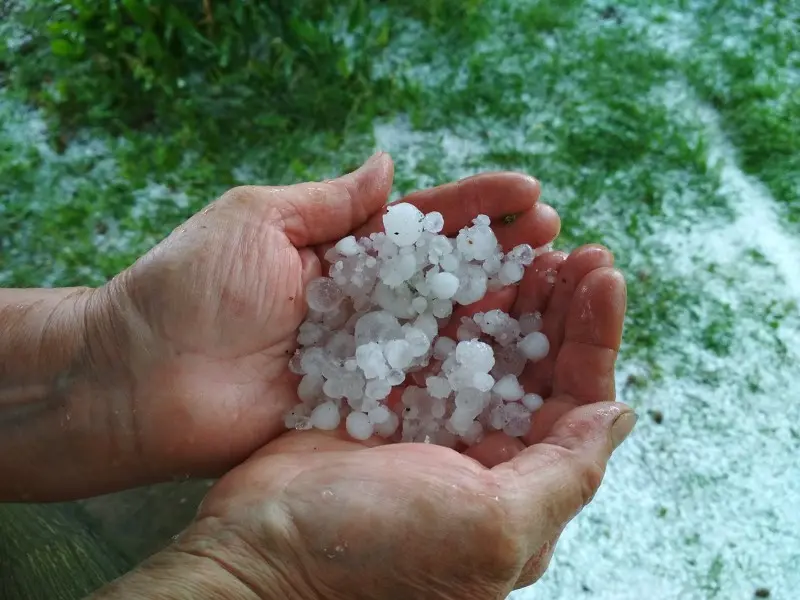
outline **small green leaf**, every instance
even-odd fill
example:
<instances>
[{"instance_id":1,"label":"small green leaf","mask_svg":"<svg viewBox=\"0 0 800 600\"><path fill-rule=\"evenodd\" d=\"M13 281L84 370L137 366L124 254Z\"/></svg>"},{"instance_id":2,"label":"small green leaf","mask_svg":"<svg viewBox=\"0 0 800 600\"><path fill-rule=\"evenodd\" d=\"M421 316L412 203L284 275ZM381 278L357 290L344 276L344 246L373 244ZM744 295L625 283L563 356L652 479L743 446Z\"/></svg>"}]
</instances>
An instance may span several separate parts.
<instances>
[{"instance_id":1,"label":"small green leaf","mask_svg":"<svg viewBox=\"0 0 800 600\"><path fill-rule=\"evenodd\" d=\"M122 0L123 5L135 22L144 28L147 29L151 27L153 23L153 15L149 10L145 2L138 0Z\"/></svg>"},{"instance_id":2,"label":"small green leaf","mask_svg":"<svg viewBox=\"0 0 800 600\"><path fill-rule=\"evenodd\" d=\"M76 47L68 41L64 39L56 39L51 42L51 50L54 55L64 57L74 57L79 53Z\"/></svg>"},{"instance_id":3,"label":"small green leaf","mask_svg":"<svg viewBox=\"0 0 800 600\"><path fill-rule=\"evenodd\" d=\"M152 30L147 30L141 37L138 43L139 50L142 56L151 58L155 60L160 59L163 55L161 44L158 38Z\"/></svg>"}]
</instances>

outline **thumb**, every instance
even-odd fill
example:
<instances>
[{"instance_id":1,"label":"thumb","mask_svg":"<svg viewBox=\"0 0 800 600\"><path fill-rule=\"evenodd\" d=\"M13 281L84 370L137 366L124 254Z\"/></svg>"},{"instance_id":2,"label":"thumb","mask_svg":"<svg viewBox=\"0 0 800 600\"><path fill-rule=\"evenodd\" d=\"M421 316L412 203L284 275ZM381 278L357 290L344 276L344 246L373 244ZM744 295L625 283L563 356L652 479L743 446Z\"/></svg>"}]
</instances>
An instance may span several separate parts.
<instances>
[{"instance_id":1,"label":"thumb","mask_svg":"<svg viewBox=\"0 0 800 600\"><path fill-rule=\"evenodd\" d=\"M391 189L393 177L393 162L387 153L377 152L357 170L331 181L303 183L276 190L280 202L284 231L294 246L303 247L333 241L346 235L364 223L387 203Z\"/></svg>"},{"instance_id":2,"label":"thumb","mask_svg":"<svg viewBox=\"0 0 800 600\"><path fill-rule=\"evenodd\" d=\"M531 446L506 463L495 468L508 490L511 512L519 522L520 531L525 531L532 551L540 547L543 542L553 539L570 520L591 500L601 484L607 463L612 453L630 433L638 419L633 410L621 403L602 402L585 405L568 412L557 421L548 436L540 443Z\"/></svg>"}]
</instances>

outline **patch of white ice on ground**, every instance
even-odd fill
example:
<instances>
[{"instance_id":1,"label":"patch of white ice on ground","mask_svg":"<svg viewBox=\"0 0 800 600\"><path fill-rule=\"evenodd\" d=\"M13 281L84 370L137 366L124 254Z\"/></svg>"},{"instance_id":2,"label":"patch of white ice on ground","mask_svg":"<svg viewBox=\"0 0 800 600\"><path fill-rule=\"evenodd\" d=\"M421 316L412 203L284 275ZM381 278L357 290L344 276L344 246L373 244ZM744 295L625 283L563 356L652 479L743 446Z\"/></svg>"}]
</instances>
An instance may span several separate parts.
<instances>
[{"instance_id":1,"label":"patch of white ice on ground","mask_svg":"<svg viewBox=\"0 0 800 600\"><path fill-rule=\"evenodd\" d=\"M442 130L434 132L420 132L413 129L408 117L399 117L392 120L375 122L374 135L376 147L391 154L396 162L396 170L411 173L419 172L424 161L435 160L439 171L445 173L454 180L474 174L474 170L468 167L469 162L481 156L486 150L486 146L480 141L473 138L463 137L451 130ZM439 183L430 177L421 176L414 180L420 189Z\"/></svg>"},{"instance_id":2,"label":"patch of white ice on ground","mask_svg":"<svg viewBox=\"0 0 800 600\"><path fill-rule=\"evenodd\" d=\"M628 385L630 374L648 377L637 365L623 362L617 374L621 400L631 402L640 411L640 425L611 463L602 490L581 516L566 530L550 570L538 585L513 595L514 599L561 598L685 600L715 598L749 598L759 586L771 590L770 598L793 599L800 588L800 459L800 322L796 307L800 299L800 242L781 227L776 203L760 182L740 171L735 150L721 132L718 114L693 100L684 87L671 87L672 109L696 120L708 143L708 168L719 175L719 191L735 211L734 220L724 223L698 220L686 229L661 228L643 244L660 249L659 269L694 282L703 299L695 309L699 328L720 303L731 308L736 319L727 355L719 356L696 344L690 330L681 333L683 352L663 354L661 365L667 375L664 380L637 390ZM768 312L773 303L783 303L790 308L781 323L768 323ZM656 424L646 411L660 410L664 422ZM752 250L764 257L754 261Z\"/></svg>"}]
</instances>

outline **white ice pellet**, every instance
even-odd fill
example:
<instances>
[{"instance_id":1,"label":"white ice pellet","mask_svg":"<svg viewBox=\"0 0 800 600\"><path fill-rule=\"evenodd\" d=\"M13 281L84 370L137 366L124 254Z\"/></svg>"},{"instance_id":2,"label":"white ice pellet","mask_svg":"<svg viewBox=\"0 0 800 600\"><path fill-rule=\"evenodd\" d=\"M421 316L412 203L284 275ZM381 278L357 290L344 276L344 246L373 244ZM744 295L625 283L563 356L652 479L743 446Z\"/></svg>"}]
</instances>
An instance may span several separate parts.
<instances>
[{"instance_id":1,"label":"white ice pellet","mask_svg":"<svg viewBox=\"0 0 800 600\"><path fill-rule=\"evenodd\" d=\"M311 309L324 313L334 309L341 303L344 298L344 294L341 288L330 278L321 277L311 281L308 285L306 291L306 299L308 304Z\"/></svg>"},{"instance_id":2,"label":"white ice pellet","mask_svg":"<svg viewBox=\"0 0 800 600\"><path fill-rule=\"evenodd\" d=\"M514 437L522 436L530 431L531 421L531 415L530 411L520 404L514 403L506 405L504 409L505 417L505 424L502 431L507 435Z\"/></svg>"},{"instance_id":3,"label":"white ice pellet","mask_svg":"<svg viewBox=\"0 0 800 600\"><path fill-rule=\"evenodd\" d=\"M365 383L364 394L367 398L380 400L386 398L390 393L392 386L384 379L373 379Z\"/></svg>"},{"instance_id":4,"label":"white ice pellet","mask_svg":"<svg viewBox=\"0 0 800 600\"><path fill-rule=\"evenodd\" d=\"M429 251L440 257L452 253L453 247L449 239L443 235L439 235L430 240L429 247Z\"/></svg>"},{"instance_id":5,"label":"white ice pellet","mask_svg":"<svg viewBox=\"0 0 800 600\"><path fill-rule=\"evenodd\" d=\"M503 430L507 422L505 410L508 405L504 404L498 404L492 409L489 418L489 422L492 429L499 430Z\"/></svg>"},{"instance_id":6,"label":"white ice pellet","mask_svg":"<svg viewBox=\"0 0 800 600\"><path fill-rule=\"evenodd\" d=\"M439 318L445 319L451 316L453 311L453 304L448 300L435 299L432 304L432 313L434 317Z\"/></svg>"},{"instance_id":7,"label":"white ice pellet","mask_svg":"<svg viewBox=\"0 0 800 600\"><path fill-rule=\"evenodd\" d=\"M503 264L499 272L499 281L504 285L510 285L519 282L522 278L524 274L524 268L519 262L509 261Z\"/></svg>"},{"instance_id":8,"label":"white ice pellet","mask_svg":"<svg viewBox=\"0 0 800 600\"><path fill-rule=\"evenodd\" d=\"M439 331L439 327L435 317L431 314L422 314L413 322L413 326L417 329L421 330L428 338L430 340L435 339Z\"/></svg>"},{"instance_id":9,"label":"white ice pellet","mask_svg":"<svg viewBox=\"0 0 800 600\"><path fill-rule=\"evenodd\" d=\"M359 367L363 372L366 379L380 378L384 377L389 373L389 368L386 362L380 345L374 341L366 344L358 346L356 350L356 360Z\"/></svg>"},{"instance_id":10,"label":"white ice pellet","mask_svg":"<svg viewBox=\"0 0 800 600\"><path fill-rule=\"evenodd\" d=\"M387 408L382 405L377 407L370 410L367 414L369 421L374 425L379 425L385 423L390 420L391 416L391 411Z\"/></svg>"},{"instance_id":11,"label":"white ice pellet","mask_svg":"<svg viewBox=\"0 0 800 600\"><path fill-rule=\"evenodd\" d=\"M346 419L346 429L349 435L354 439L363 441L369 439L373 433L373 425L366 414L362 412L351 412Z\"/></svg>"},{"instance_id":12,"label":"white ice pellet","mask_svg":"<svg viewBox=\"0 0 800 600\"><path fill-rule=\"evenodd\" d=\"M506 401L514 401L519 400L524 396L524 391L522 387L519 383L517 377L509 374L504 376L498 380L492 388L492 392L501 398Z\"/></svg>"},{"instance_id":13,"label":"white ice pellet","mask_svg":"<svg viewBox=\"0 0 800 600\"><path fill-rule=\"evenodd\" d=\"M482 411L489 399L489 394L473 388L466 388L459 391L455 397L455 407L462 408L475 417Z\"/></svg>"},{"instance_id":14,"label":"white ice pellet","mask_svg":"<svg viewBox=\"0 0 800 600\"><path fill-rule=\"evenodd\" d=\"M355 340L352 335L345 331L338 331L330 337L325 346L325 349L332 357L343 360L353 356L356 348Z\"/></svg>"},{"instance_id":15,"label":"white ice pellet","mask_svg":"<svg viewBox=\"0 0 800 600\"><path fill-rule=\"evenodd\" d=\"M307 346L315 344L320 341L328 332L327 328L317 323L310 322L306 322L301 324L298 330L297 341L298 345Z\"/></svg>"},{"instance_id":16,"label":"white ice pellet","mask_svg":"<svg viewBox=\"0 0 800 600\"><path fill-rule=\"evenodd\" d=\"M546 357L549 351L549 339L542 333L537 331L527 335L519 341L517 345L519 349L526 358L532 362L536 362Z\"/></svg>"},{"instance_id":17,"label":"white ice pellet","mask_svg":"<svg viewBox=\"0 0 800 600\"><path fill-rule=\"evenodd\" d=\"M508 260L519 263L524 266L529 266L534 261L535 251L529 244L521 244L512 249L506 256Z\"/></svg>"},{"instance_id":18,"label":"white ice pellet","mask_svg":"<svg viewBox=\"0 0 800 600\"><path fill-rule=\"evenodd\" d=\"M298 396L302 402L311 402L319 398L322 393L324 382L323 378L321 376L313 375L305 375L300 381L297 391Z\"/></svg>"},{"instance_id":19,"label":"white ice pellet","mask_svg":"<svg viewBox=\"0 0 800 600\"><path fill-rule=\"evenodd\" d=\"M484 430L481 424L477 421L473 421L461 437L466 444L470 446L477 444L484 438Z\"/></svg>"},{"instance_id":20,"label":"white ice pellet","mask_svg":"<svg viewBox=\"0 0 800 600\"><path fill-rule=\"evenodd\" d=\"M442 335L441 337L437 338L434 344L433 351L434 357L440 360L446 359L449 355L453 353L456 348L457 344L455 341L450 338Z\"/></svg>"},{"instance_id":21,"label":"white ice pellet","mask_svg":"<svg viewBox=\"0 0 800 600\"><path fill-rule=\"evenodd\" d=\"M363 249L356 240L356 238L352 235L344 238L338 242L335 246L336 251L343 256L348 257L354 256L360 253Z\"/></svg>"},{"instance_id":22,"label":"white ice pellet","mask_svg":"<svg viewBox=\"0 0 800 600\"><path fill-rule=\"evenodd\" d=\"M421 329L412 327L406 330L405 339L410 345L411 351L413 357L419 357L427 353L430 348L430 340Z\"/></svg>"},{"instance_id":23,"label":"white ice pellet","mask_svg":"<svg viewBox=\"0 0 800 600\"><path fill-rule=\"evenodd\" d=\"M438 212L432 212L427 214L426 214L423 220L423 227L425 231L433 233L439 233L444 228L444 220L442 214Z\"/></svg>"},{"instance_id":24,"label":"white ice pellet","mask_svg":"<svg viewBox=\"0 0 800 600\"><path fill-rule=\"evenodd\" d=\"M387 420L381 423L374 424L374 432L381 437L388 438L395 434L400 424L400 419L394 412L390 412Z\"/></svg>"},{"instance_id":25,"label":"white ice pellet","mask_svg":"<svg viewBox=\"0 0 800 600\"><path fill-rule=\"evenodd\" d=\"M373 311L365 314L358 319L355 326L354 333L357 344L367 343L373 341L380 342L392 339L396 339L402 336L401 326L397 318L387 311Z\"/></svg>"},{"instance_id":26,"label":"white ice pellet","mask_svg":"<svg viewBox=\"0 0 800 600\"><path fill-rule=\"evenodd\" d=\"M418 240L423 231L424 214L414 206L408 203L400 203L387 206L387 212L383 217L384 228L387 236L398 246L411 246Z\"/></svg>"},{"instance_id":27,"label":"white ice pellet","mask_svg":"<svg viewBox=\"0 0 800 600\"><path fill-rule=\"evenodd\" d=\"M476 224L472 227L462 229L456 238L457 248L465 258L472 260L485 260L493 254L497 245L497 240L494 233L490 227L484 223Z\"/></svg>"},{"instance_id":28,"label":"white ice pellet","mask_svg":"<svg viewBox=\"0 0 800 600\"><path fill-rule=\"evenodd\" d=\"M322 390L327 397L334 398L341 398L345 396L344 388L344 384L342 380L338 378L331 378L324 381L322 388Z\"/></svg>"},{"instance_id":29,"label":"white ice pellet","mask_svg":"<svg viewBox=\"0 0 800 600\"><path fill-rule=\"evenodd\" d=\"M458 259L455 255L451 254L446 254L440 259L439 264L444 271L452 273L458 270L460 264Z\"/></svg>"},{"instance_id":30,"label":"white ice pellet","mask_svg":"<svg viewBox=\"0 0 800 600\"><path fill-rule=\"evenodd\" d=\"M449 424L451 425L453 432L459 435L463 435L467 432L474 421L475 415L473 411L465 407L456 407L449 419Z\"/></svg>"},{"instance_id":31,"label":"white ice pellet","mask_svg":"<svg viewBox=\"0 0 800 600\"><path fill-rule=\"evenodd\" d=\"M521 402L526 408L532 412L534 412L540 408L543 404L543 399L540 395L533 393L528 393L523 396Z\"/></svg>"},{"instance_id":32,"label":"white ice pellet","mask_svg":"<svg viewBox=\"0 0 800 600\"><path fill-rule=\"evenodd\" d=\"M541 330L543 325L542 316L538 311L533 313L528 313L524 314L519 317L519 323L522 335L526 335Z\"/></svg>"},{"instance_id":33,"label":"white ice pellet","mask_svg":"<svg viewBox=\"0 0 800 600\"><path fill-rule=\"evenodd\" d=\"M495 381L493 377L487 373L475 373L473 380L473 386L477 389L485 392L491 390L495 383Z\"/></svg>"},{"instance_id":34,"label":"white ice pellet","mask_svg":"<svg viewBox=\"0 0 800 600\"><path fill-rule=\"evenodd\" d=\"M323 349L314 347L306 350L303 353L300 360L300 365L304 373L311 375L321 375L322 373L323 365L328 362L328 357Z\"/></svg>"},{"instance_id":35,"label":"white ice pellet","mask_svg":"<svg viewBox=\"0 0 800 600\"><path fill-rule=\"evenodd\" d=\"M434 398L431 404L430 408L430 412L431 416L435 419L440 419L444 417L447 411L447 398Z\"/></svg>"},{"instance_id":36,"label":"white ice pellet","mask_svg":"<svg viewBox=\"0 0 800 600\"><path fill-rule=\"evenodd\" d=\"M459 278L460 284L458 289L452 299L460 304L467 305L476 302L482 298L486 294L487 288L487 277L486 273L481 267L474 265L468 265Z\"/></svg>"},{"instance_id":37,"label":"white ice pellet","mask_svg":"<svg viewBox=\"0 0 800 600\"><path fill-rule=\"evenodd\" d=\"M386 343L384 347L384 353L387 361L392 368L397 369L406 369L411 363L415 355L409 342L404 339L400 340L392 340Z\"/></svg>"},{"instance_id":38,"label":"white ice pellet","mask_svg":"<svg viewBox=\"0 0 800 600\"><path fill-rule=\"evenodd\" d=\"M448 372L447 377L449 384L454 390L459 390L471 387L474 387L474 381L475 373L473 369L466 367L460 367Z\"/></svg>"},{"instance_id":39,"label":"white ice pellet","mask_svg":"<svg viewBox=\"0 0 800 600\"><path fill-rule=\"evenodd\" d=\"M405 372L401 370L397 369L393 369L389 371L386 377L386 381L392 386L397 386L403 383L406 377Z\"/></svg>"},{"instance_id":40,"label":"white ice pellet","mask_svg":"<svg viewBox=\"0 0 800 600\"><path fill-rule=\"evenodd\" d=\"M327 401L314 408L310 416L310 424L315 428L323 430L333 430L337 428L340 422L340 414L338 406L333 402Z\"/></svg>"},{"instance_id":41,"label":"white ice pellet","mask_svg":"<svg viewBox=\"0 0 800 600\"><path fill-rule=\"evenodd\" d=\"M451 273L446 272L442 272L435 275L431 278L430 285L432 294L438 299L442 300L446 300L451 298L455 295L459 288L460 284L459 278Z\"/></svg>"},{"instance_id":42,"label":"white ice pellet","mask_svg":"<svg viewBox=\"0 0 800 600\"><path fill-rule=\"evenodd\" d=\"M491 370L495 362L494 354L491 346L483 342L474 340L460 342L456 348L456 360L463 366L476 372L487 373Z\"/></svg>"},{"instance_id":43,"label":"white ice pellet","mask_svg":"<svg viewBox=\"0 0 800 600\"><path fill-rule=\"evenodd\" d=\"M509 435L520 436L529 429L531 413L542 405L542 397L524 391L518 381L528 359L535 361L546 355L550 344L541 333L542 319L539 313L521 315L518 321L499 309L451 321L455 305L469 306L491 292L521 281L525 269L540 252L523 243L504 254L486 215L478 215L452 239L440 234L446 223L439 212L425 215L409 203L390 204L383 218L385 231L364 237L346 236L325 253L328 277L315 278L305 289L309 311L296 336L300 349L288 360L290 372L303 376L296 390L301 403L284 417L287 428L336 429L343 417L350 438L364 440L375 434L393 441L434 443L453 448L477 443L488 429L503 430ZM399 408L389 409L393 387L413 383L404 389ZM447 326L458 341L439 333Z\"/></svg>"},{"instance_id":44,"label":"white ice pellet","mask_svg":"<svg viewBox=\"0 0 800 600\"><path fill-rule=\"evenodd\" d=\"M452 389L447 379L443 377L432 376L426 378L426 386L429 394L435 398L447 398L452 393Z\"/></svg>"},{"instance_id":45,"label":"white ice pellet","mask_svg":"<svg viewBox=\"0 0 800 600\"><path fill-rule=\"evenodd\" d=\"M284 424L289 429L305 430L310 429L313 427L310 420L307 406L303 405L300 405L293 408L284 418Z\"/></svg>"},{"instance_id":46,"label":"white ice pellet","mask_svg":"<svg viewBox=\"0 0 800 600\"><path fill-rule=\"evenodd\" d=\"M483 262L482 267L487 274L492 275L496 274L501 270L502 264L501 255L494 255L491 256Z\"/></svg>"}]
</instances>

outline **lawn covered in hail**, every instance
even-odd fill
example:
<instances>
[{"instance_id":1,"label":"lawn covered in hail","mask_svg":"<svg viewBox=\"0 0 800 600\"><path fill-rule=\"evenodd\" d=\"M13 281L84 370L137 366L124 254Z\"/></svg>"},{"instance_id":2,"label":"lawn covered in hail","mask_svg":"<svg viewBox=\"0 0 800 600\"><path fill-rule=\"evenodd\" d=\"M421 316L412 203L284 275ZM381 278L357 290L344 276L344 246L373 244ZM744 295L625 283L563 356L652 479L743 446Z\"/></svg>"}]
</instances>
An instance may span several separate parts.
<instances>
[{"instance_id":1,"label":"lawn covered in hail","mask_svg":"<svg viewBox=\"0 0 800 600\"><path fill-rule=\"evenodd\" d=\"M397 164L396 195L489 169L520 169L542 180L542 200L558 208L564 223L557 247L568 250L588 241L608 244L629 281L629 312L618 372L618 394L642 415L633 437L616 453L596 500L565 530L550 570L537 586L514 594L519 599L676 600L746 598L769 591L771 599L791 599L800 588L800 401L800 74L796 44L800 7L789 2L704 1L580 2L490 0L457 27L446 28L397 14L397 30L384 52L374 55L373 72L401 78L379 119L352 119L243 145L232 139L205 153L191 134L139 131L118 138L98 129L79 131L57 149L50 141L59 136L40 111L7 86L0 89L0 286L100 284L223 190L238 183L276 183L328 177L359 163L376 148L391 152ZM155 501L142 519L141 535L164 535ZM12 15L0 30L7 51L20 43ZM161 160L163 148L181 146L181 160ZM373 98L361 95L358 105L367 107Z\"/></svg>"}]
</instances>

